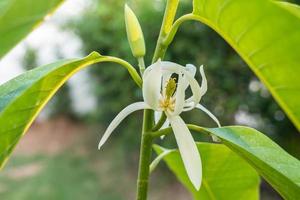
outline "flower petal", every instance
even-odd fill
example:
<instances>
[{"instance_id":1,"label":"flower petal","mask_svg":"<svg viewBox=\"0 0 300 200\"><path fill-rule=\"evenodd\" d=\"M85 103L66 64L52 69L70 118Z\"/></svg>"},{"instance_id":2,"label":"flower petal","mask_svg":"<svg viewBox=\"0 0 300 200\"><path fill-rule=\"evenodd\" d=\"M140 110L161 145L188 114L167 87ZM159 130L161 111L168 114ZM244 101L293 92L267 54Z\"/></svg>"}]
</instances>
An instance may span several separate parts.
<instances>
[{"instance_id":1,"label":"flower petal","mask_svg":"<svg viewBox=\"0 0 300 200\"><path fill-rule=\"evenodd\" d=\"M159 60L146 68L143 74L143 78L142 76L143 79L147 76L149 72L153 70L153 68L155 68L159 66L160 65L157 65L161 63L161 59L157 59Z\"/></svg>"},{"instance_id":2,"label":"flower petal","mask_svg":"<svg viewBox=\"0 0 300 200\"><path fill-rule=\"evenodd\" d=\"M207 91L207 81L204 71L203 65L201 65L200 68L199 68L202 80L201 85L201 93L200 91L201 98Z\"/></svg>"},{"instance_id":3,"label":"flower petal","mask_svg":"<svg viewBox=\"0 0 300 200\"><path fill-rule=\"evenodd\" d=\"M200 155L192 136L185 123L179 116L170 116L169 118L179 149L187 174L195 188L198 190L200 189L202 178L202 165Z\"/></svg>"},{"instance_id":4,"label":"flower petal","mask_svg":"<svg viewBox=\"0 0 300 200\"><path fill-rule=\"evenodd\" d=\"M129 105L125 108L115 117L106 130L99 143L98 148L99 150L102 146L107 140L116 127L130 114L135 111L145 109L151 108L145 103L143 102L137 102Z\"/></svg>"},{"instance_id":5,"label":"flower petal","mask_svg":"<svg viewBox=\"0 0 300 200\"><path fill-rule=\"evenodd\" d=\"M196 106L197 103L199 103L202 96L201 93L201 89L198 83L194 77L188 72L184 72L184 75L186 79L187 80L189 85L190 85L192 92L193 96L186 100L186 102L194 102L194 106Z\"/></svg>"},{"instance_id":6,"label":"flower petal","mask_svg":"<svg viewBox=\"0 0 300 200\"><path fill-rule=\"evenodd\" d=\"M197 104L196 107L197 108L201 110L207 114L210 118L214 120L214 122L219 126L217 127L221 127L221 125L219 121L215 115L213 114L206 108L202 105L201 104Z\"/></svg>"},{"instance_id":7,"label":"flower petal","mask_svg":"<svg viewBox=\"0 0 300 200\"><path fill-rule=\"evenodd\" d=\"M159 101L161 98L161 90L162 74L160 61L159 61L146 68L146 69L143 76L143 97L145 102L154 110L159 110Z\"/></svg>"},{"instance_id":8,"label":"flower petal","mask_svg":"<svg viewBox=\"0 0 300 200\"><path fill-rule=\"evenodd\" d=\"M183 71L185 71L185 67L182 66L176 63L171 62L167 61L162 61L161 64L161 69L164 71L168 71L172 73L176 73L179 74Z\"/></svg>"},{"instance_id":9,"label":"flower petal","mask_svg":"<svg viewBox=\"0 0 300 200\"><path fill-rule=\"evenodd\" d=\"M201 110L207 114L211 119L213 119L218 126L219 127L221 127L221 125L219 121L215 115L213 114L207 109L202 105L201 104L197 104L196 108L200 109ZM213 135L211 135L213 141L216 142L221 142L221 141L217 136Z\"/></svg>"},{"instance_id":10,"label":"flower petal","mask_svg":"<svg viewBox=\"0 0 300 200\"><path fill-rule=\"evenodd\" d=\"M187 64L185 68L186 72L188 72L194 77L195 77L196 71L197 70L195 66L191 64ZM187 89L189 85L189 83L186 79L186 77L184 77L186 83L185 84L185 89Z\"/></svg>"},{"instance_id":11,"label":"flower petal","mask_svg":"<svg viewBox=\"0 0 300 200\"><path fill-rule=\"evenodd\" d=\"M186 101L186 103L194 102L194 108L198 102L199 103L203 95L206 93L207 89L207 80L204 72L203 65L201 65L199 69L200 69L200 73L202 77L201 88L199 85L195 79L194 80L194 77L187 76L190 80L189 84L190 82L191 89L193 94L192 97L188 98ZM194 82L196 81L196 83Z\"/></svg>"},{"instance_id":12,"label":"flower petal","mask_svg":"<svg viewBox=\"0 0 300 200\"><path fill-rule=\"evenodd\" d=\"M194 77L196 73L196 69L197 70L195 66L191 64L187 64L186 67L186 71L190 72L192 75Z\"/></svg>"}]
</instances>

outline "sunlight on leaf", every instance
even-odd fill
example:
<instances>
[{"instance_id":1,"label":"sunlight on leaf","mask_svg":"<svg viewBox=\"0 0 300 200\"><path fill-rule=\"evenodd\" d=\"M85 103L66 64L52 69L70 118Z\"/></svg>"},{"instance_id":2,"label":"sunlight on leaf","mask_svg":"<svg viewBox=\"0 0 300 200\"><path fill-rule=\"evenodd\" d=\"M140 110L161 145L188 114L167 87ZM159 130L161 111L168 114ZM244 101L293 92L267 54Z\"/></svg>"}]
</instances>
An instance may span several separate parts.
<instances>
[{"instance_id":1,"label":"sunlight on leaf","mask_svg":"<svg viewBox=\"0 0 300 200\"><path fill-rule=\"evenodd\" d=\"M300 10L298 6L293 4L263 0L253 0L249 1L241 0L193 0L194 7L193 14L197 16L197 20L209 26L217 32L230 44L252 69L259 78L268 88L276 100L284 110L300 131L300 81L299 77L300 71L300 61L299 57L300 47L300 18Z\"/></svg>"}]
</instances>

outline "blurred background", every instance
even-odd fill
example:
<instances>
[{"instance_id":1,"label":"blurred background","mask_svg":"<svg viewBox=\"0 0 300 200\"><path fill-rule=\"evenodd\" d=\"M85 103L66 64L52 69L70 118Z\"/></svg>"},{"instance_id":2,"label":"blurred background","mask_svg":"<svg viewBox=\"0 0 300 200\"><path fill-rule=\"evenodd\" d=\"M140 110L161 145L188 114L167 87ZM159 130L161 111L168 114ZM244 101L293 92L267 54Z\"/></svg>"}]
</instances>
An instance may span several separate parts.
<instances>
[{"instance_id":1,"label":"blurred background","mask_svg":"<svg viewBox=\"0 0 300 200\"><path fill-rule=\"evenodd\" d=\"M19 144L8 164L0 174L0 198L6 200L67 199L100 199L107 200L134 199L139 147L142 112L138 112L132 115L122 123L101 151L97 150L98 141L104 129L118 112L128 104L142 99L141 93L129 77L127 71L117 65L108 63L92 66L78 73L65 84L43 111ZM207 76L209 89L201 102L218 117L223 126L236 124L250 126L265 133L293 156L300 158L300 135L266 89L247 66L226 42L211 29L199 23L187 22L179 30L164 59L182 64L191 63L197 66L204 64ZM137 62L132 56L126 37L123 8L125 0L67 0L44 24L32 33L0 62L0 84L29 69L65 58L81 57L93 51L97 51L104 55L116 56L126 60L136 66ZM165 0L126 0L137 15L144 31L147 49L146 64L150 63L158 35L164 10ZM175 200L192 199L188 194L162 162L151 178L150 193L150 200L171 199ZM209 127L216 125L204 114L196 110L184 114L185 121ZM261 199L281 199L277 193L266 183L262 180L261 189ZM181 0L177 16L187 13L192 10L190 0ZM159 143L166 147L175 147L174 138L169 136ZM208 140L208 138L196 137L200 140ZM300 0L292 1L300 5Z\"/></svg>"}]
</instances>

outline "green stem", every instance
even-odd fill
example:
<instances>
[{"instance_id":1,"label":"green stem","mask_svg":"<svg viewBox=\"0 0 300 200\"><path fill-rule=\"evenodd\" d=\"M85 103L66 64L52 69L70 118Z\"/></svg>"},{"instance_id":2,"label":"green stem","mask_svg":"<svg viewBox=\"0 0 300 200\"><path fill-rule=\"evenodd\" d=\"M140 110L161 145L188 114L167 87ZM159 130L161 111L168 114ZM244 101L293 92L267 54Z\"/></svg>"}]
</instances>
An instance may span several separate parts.
<instances>
[{"instance_id":1,"label":"green stem","mask_svg":"<svg viewBox=\"0 0 300 200\"><path fill-rule=\"evenodd\" d=\"M186 14L177 19L172 26L168 34L168 35L165 36L163 41L162 42L163 46L169 46L172 41L173 41L174 37L176 34L178 30L178 29L183 22L190 21L195 21L204 20L201 17L193 14Z\"/></svg>"},{"instance_id":2,"label":"green stem","mask_svg":"<svg viewBox=\"0 0 300 200\"><path fill-rule=\"evenodd\" d=\"M145 68L144 57L138 57L140 58L136 58L138 59L138 64L139 62L138 66L139 64L140 73L142 76L145 70Z\"/></svg>"},{"instance_id":3,"label":"green stem","mask_svg":"<svg viewBox=\"0 0 300 200\"><path fill-rule=\"evenodd\" d=\"M152 117L153 113L149 110L145 110L144 113L144 117L143 128L141 144L140 149L140 153L139 168L138 172L137 189L137 194L136 199L139 200L145 200L147 199L147 195L149 176L149 168L151 161L152 146L153 138L150 132L147 132L151 130L153 120Z\"/></svg>"},{"instance_id":4,"label":"green stem","mask_svg":"<svg viewBox=\"0 0 300 200\"><path fill-rule=\"evenodd\" d=\"M179 2L179 0L168 0L167 3L165 10L164 16L158 39L153 58L152 63L156 62L158 59L162 59L164 56L168 46L164 44L165 37L168 35L173 25L174 20Z\"/></svg>"},{"instance_id":5,"label":"green stem","mask_svg":"<svg viewBox=\"0 0 300 200\"><path fill-rule=\"evenodd\" d=\"M101 57L95 60L94 63L101 62L113 62L121 65L126 68L133 79L140 88L142 87L142 80L140 76L133 66L129 63L126 61L116 57L110 56L101 56Z\"/></svg>"},{"instance_id":6,"label":"green stem","mask_svg":"<svg viewBox=\"0 0 300 200\"><path fill-rule=\"evenodd\" d=\"M167 127L169 128L162 129L151 133L153 139L163 136L167 135L173 132L171 127ZM209 136L209 132L208 132L203 128L199 126L192 124L187 124L188 129L190 130L197 131L195 132L207 133Z\"/></svg>"},{"instance_id":7,"label":"green stem","mask_svg":"<svg viewBox=\"0 0 300 200\"><path fill-rule=\"evenodd\" d=\"M144 110L143 126L142 137L140 149L140 154L139 167L137 185L137 191L136 200L146 200L147 196L149 176L149 168L151 161L152 146L153 142L153 138L151 130L153 126L153 111L149 110ZM179 0L168 0L165 11L162 25L157 44L152 61L152 63L156 62L159 58L163 58L164 55L167 48L167 46L164 46L162 42L168 34L172 27L176 12L178 6Z\"/></svg>"},{"instance_id":8,"label":"green stem","mask_svg":"<svg viewBox=\"0 0 300 200\"><path fill-rule=\"evenodd\" d=\"M167 135L171 133L172 133L172 128L171 127L167 127L169 128L162 129L151 133L153 138L156 138Z\"/></svg>"},{"instance_id":9,"label":"green stem","mask_svg":"<svg viewBox=\"0 0 300 200\"><path fill-rule=\"evenodd\" d=\"M166 119L166 115L163 111L162 114L159 120L156 125L152 128L152 132L158 131L163 125L165 123Z\"/></svg>"}]
</instances>

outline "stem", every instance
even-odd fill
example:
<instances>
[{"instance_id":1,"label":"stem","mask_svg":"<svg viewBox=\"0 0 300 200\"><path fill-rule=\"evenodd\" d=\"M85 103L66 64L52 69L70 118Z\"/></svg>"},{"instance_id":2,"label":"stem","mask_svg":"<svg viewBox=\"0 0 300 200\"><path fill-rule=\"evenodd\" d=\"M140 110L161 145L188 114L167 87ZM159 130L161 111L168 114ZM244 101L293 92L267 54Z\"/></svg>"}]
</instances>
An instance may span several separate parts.
<instances>
[{"instance_id":1,"label":"stem","mask_svg":"<svg viewBox=\"0 0 300 200\"><path fill-rule=\"evenodd\" d=\"M116 57L108 56L102 56L94 61L94 63L103 62L113 62L121 65L126 68L133 79L140 88L142 87L142 80L140 76L133 66L129 63L126 61Z\"/></svg>"},{"instance_id":2,"label":"stem","mask_svg":"<svg viewBox=\"0 0 300 200\"><path fill-rule=\"evenodd\" d=\"M142 76L145 70L145 68L144 57L139 57L137 58L138 60L140 73Z\"/></svg>"},{"instance_id":3,"label":"stem","mask_svg":"<svg viewBox=\"0 0 300 200\"><path fill-rule=\"evenodd\" d=\"M153 138L156 138L167 135L171 133L172 133L172 128L171 127L167 127L169 128L162 129L155 132L153 132L151 133Z\"/></svg>"},{"instance_id":4,"label":"stem","mask_svg":"<svg viewBox=\"0 0 300 200\"><path fill-rule=\"evenodd\" d=\"M153 142L153 138L151 130L153 125L153 111L149 110L144 110L142 138L140 149L140 154L139 167L137 185L137 191L136 200L146 200L147 196L149 176L149 168L151 161L152 146ZM156 62L159 58L163 58L163 57L167 48L168 47L163 45L163 41L168 34L172 27L176 12L178 6L179 0L168 0L165 11L163 21L158 40L152 61L152 63Z\"/></svg>"},{"instance_id":5,"label":"stem","mask_svg":"<svg viewBox=\"0 0 300 200\"><path fill-rule=\"evenodd\" d=\"M157 60L161 58L161 60L164 56L168 46L164 44L165 37L168 35L173 25L174 20L179 2L179 0L168 0L167 3L165 10L164 16L157 43L154 54L153 58L152 63L156 62Z\"/></svg>"},{"instance_id":6,"label":"stem","mask_svg":"<svg viewBox=\"0 0 300 200\"><path fill-rule=\"evenodd\" d=\"M156 125L152 128L152 132L158 131L163 125L165 123L166 119L166 115L163 111L162 114L159 120Z\"/></svg>"},{"instance_id":7,"label":"stem","mask_svg":"<svg viewBox=\"0 0 300 200\"><path fill-rule=\"evenodd\" d=\"M149 110L145 110L144 113L143 129L140 150L140 154L139 167L137 185L137 192L136 199L139 200L146 200L147 198L147 194L149 177L149 173L150 169L149 169L151 161L152 146L153 138L150 132L147 132L151 130L153 120L152 117L153 113Z\"/></svg>"}]
</instances>

